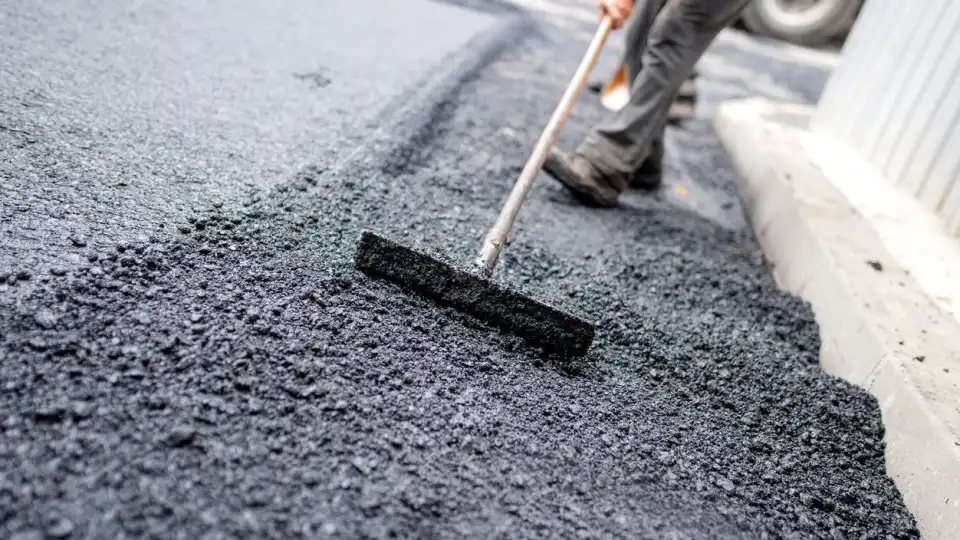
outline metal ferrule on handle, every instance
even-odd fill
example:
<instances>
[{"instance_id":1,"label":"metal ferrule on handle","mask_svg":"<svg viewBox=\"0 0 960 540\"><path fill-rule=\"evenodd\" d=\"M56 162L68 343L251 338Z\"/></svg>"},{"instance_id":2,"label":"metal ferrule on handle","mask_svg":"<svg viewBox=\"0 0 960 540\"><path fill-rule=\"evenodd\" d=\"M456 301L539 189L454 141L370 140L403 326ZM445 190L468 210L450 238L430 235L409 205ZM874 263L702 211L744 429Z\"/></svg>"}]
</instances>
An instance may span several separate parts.
<instances>
[{"instance_id":1,"label":"metal ferrule on handle","mask_svg":"<svg viewBox=\"0 0 960 540\"><path fill-rule=\"evenodd\" d=\"M481 275L489 276L497 262L517 216L536 178L557 138L560 129L567 118L589 75L612 28L612 19L604 16L574 76L544 130L512 190L497 219L483 241L477 262Z\"/></svg>"}]
</instances>

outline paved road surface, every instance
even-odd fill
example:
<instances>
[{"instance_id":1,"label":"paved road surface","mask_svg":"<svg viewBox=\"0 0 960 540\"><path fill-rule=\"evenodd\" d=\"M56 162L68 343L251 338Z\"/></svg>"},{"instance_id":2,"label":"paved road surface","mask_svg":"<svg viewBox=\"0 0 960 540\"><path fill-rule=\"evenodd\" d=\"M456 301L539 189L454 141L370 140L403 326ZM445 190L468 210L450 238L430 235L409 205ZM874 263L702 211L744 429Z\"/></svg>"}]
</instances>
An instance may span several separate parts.
<instances>
[{"instance_id":1,"label":"paved road surface","mask_svg":"<svg viewBox=\"0 0 960 540\"><path fill-rule=\"evenodd\" d=\"M520 341L353 272L351 262L359 229L369 226L468 262L585 45L579 29L547 29L472 77L434 109L405 117L397 127L414 131L409 144L382 143L350 167L333 167L322 153L302 165L277 147L275 161L290 168L252 197L232 192L227 205L168 214L172 225L150 240L81 247L45 246L43 251L77 256L75 268L39 269L17 262L0 287L0 537L401 538L917 538L913 522L883 468L883 427L874 398L819 371L817 328L806 305L777 291L737 213L728 165L702 122L671 135L675 149L667 194L633 194L622 208L606 211L583 208L549 180L536 184L496 277L588 316L600 325L595 347L579 365L563 365L524 347ZM585 96L561 141L571 145L603 112ZM720 207L702 211L669 194L683 184L720 196ZM107 167L113 173L131 165L122 160ZM467 28L486 19L463 15Z\"/></svg>"},{"instance_id":2,"label":"paved road surface","mask_svg":"<svg viewBox=\"0 0 960 540\"><path fill-rule=\"evenodd\" d=\"M14 0L0 4L0 195L5 202L0 224L4 250L0 250L0 268L19 262L71 265L77 261L57 261L74 238L99 247L146 237L197 206L229 202L240 194L273 186L309 163L327 162L350 150L390 104L445 56L491 25L492 17L422 0L398 3L387 0L366 1L363 14L346 2L289 1L275 4L250 0L173 1L156 4L73 0L55 3Z\"/></svg>"}]
</instances>

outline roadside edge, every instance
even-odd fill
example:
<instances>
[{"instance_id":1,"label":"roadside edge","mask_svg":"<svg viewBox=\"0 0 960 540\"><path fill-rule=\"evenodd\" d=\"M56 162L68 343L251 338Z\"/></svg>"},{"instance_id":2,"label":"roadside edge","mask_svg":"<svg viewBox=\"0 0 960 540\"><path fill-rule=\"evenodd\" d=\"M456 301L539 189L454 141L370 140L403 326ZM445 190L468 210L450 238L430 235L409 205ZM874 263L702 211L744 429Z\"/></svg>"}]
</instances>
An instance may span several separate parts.
<instances>
[{"instance_id":1,"label":"roadside edge","mask_svg":"<svg viewBox=\"0 0 960 540\"><path fill-rule=\"evenodd\" d=\"M813 108L755 98L721 103L713 123L738 172L738 185L748 216L780 287L807 300L814 310L821 333L821 365L825 371L864 388L877 398L884 418L887 468L926 539L948 539L960 528L960 418L958 381L960 377L960 327L952 316L942 312L910 274L890 253L868 219L849 201L817 163L809 150L820 136L806 129Z\"/></svg>"}]
</instances>

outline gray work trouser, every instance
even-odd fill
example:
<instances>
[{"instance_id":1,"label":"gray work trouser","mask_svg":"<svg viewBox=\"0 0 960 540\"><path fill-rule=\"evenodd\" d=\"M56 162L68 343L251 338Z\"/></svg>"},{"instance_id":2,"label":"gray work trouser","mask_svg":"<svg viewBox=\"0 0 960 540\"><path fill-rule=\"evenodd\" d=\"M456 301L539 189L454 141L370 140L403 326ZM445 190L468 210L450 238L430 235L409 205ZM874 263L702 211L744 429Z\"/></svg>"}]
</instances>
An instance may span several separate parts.
<instances>
[{"instance_id":1,"label":"gray work trouser","mask_svg":"<svg viewBox=\"0 0 960 540\"><path fill-rule=\"evenodd\" d=\"M690 74L702 54L723 28L732 23L750 0L637 0L637 8L627 25L625 64L627 80L631 82L631 95L629 103L615 115L595 126L577 151L606 175L630 175L639 168L650 153L651 146L663 133L671 105L675 99L682 83Z\"/></svg>"}]
</instances>

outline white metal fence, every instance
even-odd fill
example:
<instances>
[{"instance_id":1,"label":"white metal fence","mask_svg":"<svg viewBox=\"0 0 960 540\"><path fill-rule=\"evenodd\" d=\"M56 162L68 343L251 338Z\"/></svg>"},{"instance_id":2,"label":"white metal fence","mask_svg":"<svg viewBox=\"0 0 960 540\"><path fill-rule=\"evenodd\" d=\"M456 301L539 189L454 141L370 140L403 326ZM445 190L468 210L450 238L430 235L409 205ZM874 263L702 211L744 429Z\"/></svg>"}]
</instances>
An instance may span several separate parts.
<instances>
[{"instance_id":1,"label":"white metal fence","mask_svg":"<svg viewBox=\"0 0 960 540\"><path fill-rule=\"evenodd\" d=\"M960 0L867 0L845 44L840 64L825 88L812 123L813 129L830 134L855 149L887 178L913 194L919 201L942 217L951 235L960 235Z\"/></svg>"}]
</instances>

